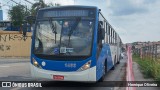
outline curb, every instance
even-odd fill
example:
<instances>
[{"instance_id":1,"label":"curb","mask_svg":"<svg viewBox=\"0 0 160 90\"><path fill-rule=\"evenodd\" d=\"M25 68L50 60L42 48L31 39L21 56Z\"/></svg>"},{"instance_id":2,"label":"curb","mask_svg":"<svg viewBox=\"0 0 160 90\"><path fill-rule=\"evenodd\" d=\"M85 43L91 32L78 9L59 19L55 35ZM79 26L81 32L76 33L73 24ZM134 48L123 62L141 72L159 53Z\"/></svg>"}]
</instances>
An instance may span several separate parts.
<instances>
[{"instance_id":1,"label":"curb","mask_svg":"<svg viewBox=\"0 0 160 90\"><path fill-rule=\"evenodd\" d=\"M14 63L18 63L25 62L29 62L30 61L29 57L28 59L24 58L21 59L17 58L19 59L7 58L2 58L4 59L0 58L0 62L1 64Z\"/></svg>"},{"instance_id":2,"label":"curb","mask_svg":"<svg viewBox=\"0 0 160 90\"><path fill-rule=\"evenodd\" d=\"M132 57L131 50L131 46L128 46L127 51L128 58L127 62L126 73L126 81L135 81L134 76L132 65ZM136 87L126 87L126 90L136 90Z\"/></svg>"}]
</instances>

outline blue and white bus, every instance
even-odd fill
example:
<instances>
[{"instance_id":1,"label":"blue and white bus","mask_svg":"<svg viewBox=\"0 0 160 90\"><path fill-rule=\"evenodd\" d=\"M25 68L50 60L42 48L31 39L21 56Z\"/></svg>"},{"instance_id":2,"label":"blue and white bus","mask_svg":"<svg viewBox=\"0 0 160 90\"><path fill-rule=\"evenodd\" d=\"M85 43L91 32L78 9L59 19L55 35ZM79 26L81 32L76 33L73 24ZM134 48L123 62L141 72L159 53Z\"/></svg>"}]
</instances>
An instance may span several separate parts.
<instances>
[{"instance_id":1,"label":"blue and white bus","mask_svg":"<svg viewBox=\"0 0 160 90\"><path fill-rule=\"evenodd\" d=\"M59 6L61 7L44 8L39 10L37 16L36 15L35 28L33 34L32 40L31 51L31 72L32 76L36 78L47 79L57 81L96 81L103 80L105 75L110 69L114 69L115 65L120 62L120 58L121 40L119 36L102 14L100 9L96 7L92 6Z\"/></svg>"}]
</instances>

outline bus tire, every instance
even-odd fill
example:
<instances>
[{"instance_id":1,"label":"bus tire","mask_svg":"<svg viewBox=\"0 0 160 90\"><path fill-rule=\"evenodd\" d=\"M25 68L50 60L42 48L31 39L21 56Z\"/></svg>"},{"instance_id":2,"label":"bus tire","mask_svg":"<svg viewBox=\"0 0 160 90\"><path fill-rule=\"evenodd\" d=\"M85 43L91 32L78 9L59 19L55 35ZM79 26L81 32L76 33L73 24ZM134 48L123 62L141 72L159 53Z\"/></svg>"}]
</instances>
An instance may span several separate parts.
<instances>
[{"instance_id":1,"label":"bus tire","mask_svg":"<svg viewBox=\"0 0 160 90\"><path fill-rule=\"evenodd\" d=\"M115 70L116 60L116 58L114 58L114 64L112 68L111 69L111 70Z\"/></svg>"},{"instance_id":2,"label":"bus tire","mask_svg":"<svg viewBox=\"0 0 160 90\"><path fill-rule=\"evenodd\" d=\"M118 60L117 64L120 64L120 60Z\"/></svg>"},{"instance_id":3,"label":"bus tire","mask_svg":"<svg viewBox=\"0 0 160 90\"><path fill-rule=\"evenodd\" d=\"M107 63L106 59L103 66L103 74L99 81L99 82L103 82L104 81L107 70L107 65L106 61Z\"/></svg>"},{"instance_id":4,"label":"bus tire","mask_svg":"<svg viewBox=\"0 0 160 90\"><path fill-rule=\"evenodd\" d=\"M119 56L119 60L118 60L117 64L120 64L121 56Z\"/></svg>"}]
</instances>

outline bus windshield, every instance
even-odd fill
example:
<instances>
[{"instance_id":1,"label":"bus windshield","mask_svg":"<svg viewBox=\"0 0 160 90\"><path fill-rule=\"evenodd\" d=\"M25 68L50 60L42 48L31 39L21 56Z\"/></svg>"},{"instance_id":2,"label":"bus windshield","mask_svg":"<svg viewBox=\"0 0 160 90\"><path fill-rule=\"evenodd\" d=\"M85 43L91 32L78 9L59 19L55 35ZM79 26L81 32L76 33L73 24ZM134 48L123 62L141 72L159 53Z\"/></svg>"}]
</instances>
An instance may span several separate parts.
<instances>
[{"instance_id":1,"label":"bus windshield","mask_svg":"<svg viewBox=\"0 0 160 90\"><path fill-rule=\"evenodd\" d=\"M37 20L35 36L34 50L34 54L45 55L65 56L87 56L91 54L92 43L94 26L94 19L92 18L73 17L71 18L65 17L67 18L62 17L64 18L48 18L41 20Z\"/></svg>"}]
</instances>

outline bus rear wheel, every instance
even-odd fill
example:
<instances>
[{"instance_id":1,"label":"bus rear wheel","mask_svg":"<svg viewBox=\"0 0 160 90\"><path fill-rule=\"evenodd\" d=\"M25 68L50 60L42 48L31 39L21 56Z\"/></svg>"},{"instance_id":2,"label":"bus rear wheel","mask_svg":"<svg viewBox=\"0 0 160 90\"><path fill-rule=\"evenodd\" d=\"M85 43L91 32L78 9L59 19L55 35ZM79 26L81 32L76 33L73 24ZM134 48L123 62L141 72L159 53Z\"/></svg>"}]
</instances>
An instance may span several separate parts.
<instances>
[{"instance_id":1,"label":"bus rear wheel","mask_svg":"<svg viewBox=\"0 0 160 90\"><path fill-rule=\"evenodd\" d=\"M121 56L119 56L119 60L118 60L117 64L120 64Z\"/></svg>"},{"instance_id":2,"label":"bus rear wheel","mask_svg":"<svg viewBox=\"0 0 160 90\"><path fill-rule=\"evenodd\" d=\"M118 60L117 64L120 64L120 60Z\"/></svg>"},{"instance_id":3,"label":"bus rear wheel","mask_svg":"<svg viewBox=\"0 0 160 90\"><path fill-rule=\"evenodd\" d=\"M114 64L112 68L111 69L111 70L115 70L116 60L116 58L114 58Z\"/></svg>"}]
</instances>

